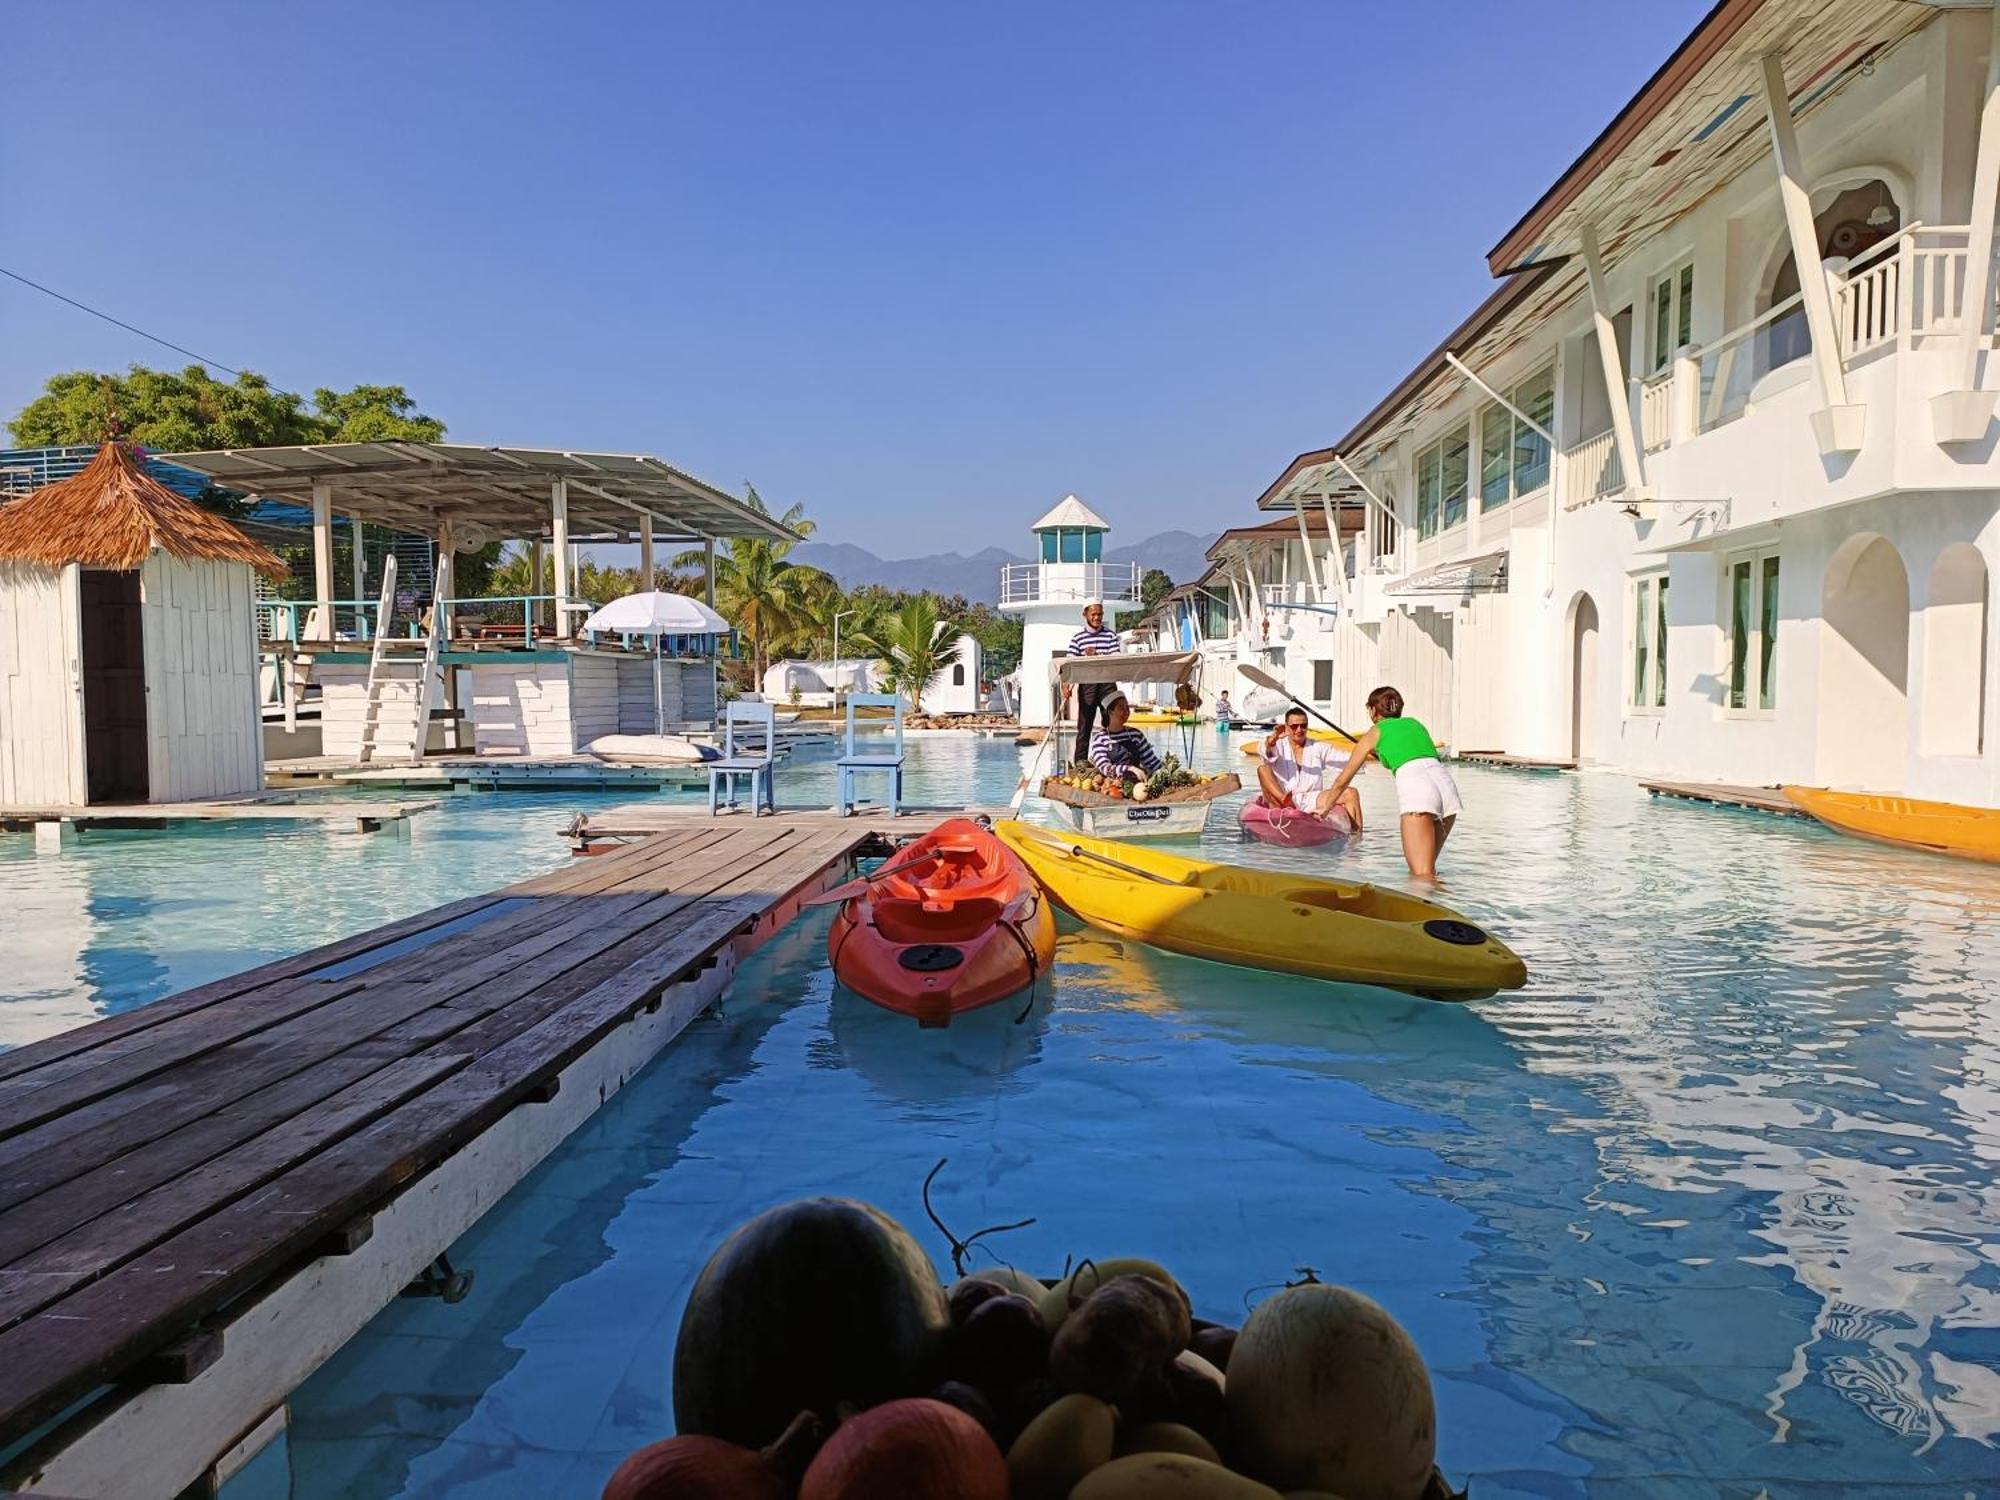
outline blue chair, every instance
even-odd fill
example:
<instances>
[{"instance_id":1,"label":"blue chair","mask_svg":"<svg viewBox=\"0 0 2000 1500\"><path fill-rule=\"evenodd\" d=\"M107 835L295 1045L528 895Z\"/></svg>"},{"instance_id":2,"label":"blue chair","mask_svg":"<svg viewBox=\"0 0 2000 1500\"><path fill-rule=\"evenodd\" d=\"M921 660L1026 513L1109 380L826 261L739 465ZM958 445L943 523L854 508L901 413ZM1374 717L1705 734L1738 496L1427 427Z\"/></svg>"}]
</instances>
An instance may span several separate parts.
<instances>
[{"instance_id":1,"label":"blue chair","mask_svg":"<svg viewBox=\"0 0 2000 1500\"><path fill-rule=\"evenodd\" d=\"M854 694L846 698L845 752L835 761L839 772L838 812L843 816L851 816L860 804L854 792L854 778L857 771L885 771L889 773L891 785L887 804L892 817L899 814L903 790L903 705L899 694ZM857 749L856 738L857 723L856 710L862 707L887 707L893 710L894 753L879 749L863 752Z\"/></svg>"},{"instance_id":2,"label":"blue chair","mask_svg":"<svg viewBox=\"0 0 2000 1500\"><path fill-rule=\"evenodd\" d=\"M705 763L709 774L709 810L712 817L717 813L719 791L722 804L733 810L737 805L735 777L746 777L753 813L764 811L775 813L774 768L776 757L775 709L769 702L730 702L724 706L722 757Z\"/></svg>"}]
</instances>

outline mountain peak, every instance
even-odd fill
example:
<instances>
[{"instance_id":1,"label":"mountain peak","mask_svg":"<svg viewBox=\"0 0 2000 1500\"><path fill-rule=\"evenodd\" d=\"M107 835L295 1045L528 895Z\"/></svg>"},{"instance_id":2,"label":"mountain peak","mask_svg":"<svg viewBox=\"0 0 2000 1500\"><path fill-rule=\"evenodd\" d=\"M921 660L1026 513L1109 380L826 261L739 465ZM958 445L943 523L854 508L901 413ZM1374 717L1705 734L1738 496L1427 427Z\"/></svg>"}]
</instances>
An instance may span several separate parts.
<instances>
[{"instance_id":1,"label":"mountain peak","mask_svg":"<svg viewBox=\"0 0 2000 1500\"><path fill-rule=\"evenodd\" d=\"M850 589L871 584L894 590L927 591L944 595L958 594L973 602L997 603L1001 566L1032 560L993 545L968 555L952 551L902 559L886 559L856 544L813 540L798 544L789 554L790 560L819 568ZM1167 531L1129 545L1107 549L1104 559L1109 562L1134 562L1164 571L1177 582L1191 581L1206 568L1205 550L1209 539L1184 531Z\"/></svg>"}]
</instances>

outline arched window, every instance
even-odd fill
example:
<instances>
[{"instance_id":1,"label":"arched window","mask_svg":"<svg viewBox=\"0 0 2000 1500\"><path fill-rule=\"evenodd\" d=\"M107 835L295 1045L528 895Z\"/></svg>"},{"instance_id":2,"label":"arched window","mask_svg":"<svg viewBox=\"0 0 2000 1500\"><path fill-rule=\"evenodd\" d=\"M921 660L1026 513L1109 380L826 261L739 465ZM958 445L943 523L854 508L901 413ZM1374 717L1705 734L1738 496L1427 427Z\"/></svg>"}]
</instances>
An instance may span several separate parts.
<instances>
[{"instance_id":1,"label":"arched window","mask_svg":"<svg viewBox=\"0 0 2000 1500\"><path fill-rule=\"evenodd\" d=\"M1923 752L1930 755L1977 756L1983 752L1988 598L1988 573L1983 557L1974 546L1962 542L1946 547L1931 571L1923 613Z\"/></svg>"},{"instance_id":2,"label":"arched window","mask_svg":"<svg viewBox=\"0 0 2000 1500\"><path fill-rule=\"evenodd\" d=\"M1902 214L1890 186L1879 178L1834 190L1830 200L1816 193L1814 226L1821 254L1830 269L1838 270L1901 231ZM1795 306L1766 328L1759 339L1758 376L1809 354L1810 340L1802 307ZM1796 297L1801 287L1795 258L1787 244L1775 263L1768 290L1758 305L1761 312Z\"/></svg>"},{"instance_id":3,"label":"arched window","mask_svg":"<svg viewBox=\"0 0 2000 1500\"><path fill-rule=\"evenodd\" d=\"M965 666L961 663L954 663L952 670L952 686L963 686L965 682Z\"/></svg>"}]
</instances>

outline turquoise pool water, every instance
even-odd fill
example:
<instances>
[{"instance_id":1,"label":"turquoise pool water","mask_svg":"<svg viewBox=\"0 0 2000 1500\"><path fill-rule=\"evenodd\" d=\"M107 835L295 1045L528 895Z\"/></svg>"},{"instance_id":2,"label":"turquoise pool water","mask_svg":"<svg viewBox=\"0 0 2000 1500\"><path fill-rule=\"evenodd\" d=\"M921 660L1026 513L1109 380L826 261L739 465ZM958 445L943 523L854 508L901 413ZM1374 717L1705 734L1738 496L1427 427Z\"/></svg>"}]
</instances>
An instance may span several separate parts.
<instances>
[{"instance_id":1,"label":"turquoise pool water","mask_svg":"<svg viewBox=\"0 0 2000 1500\"><path fill-rule=\"evenodd\" d=\"M228 1498L591 1496L623 1453L670 1430L668 1363L683 1297L713 1243L751 1212L802 1193L851 1192L899 1216L948 1265L917 1198L925 1171L948 1156L934 1201L956 1229L1037 1215L999 1246L1008 1259L1052 1271L1069 1255L1147 1252L1178 1271L1207 1317L1239 1318L1246 1298L1305 1265L1376 1295L1411 1329L1435 1373L1444 1466L1479 1496L1984 1495L2000 1489L2000 936L2000 872L1873 848L1788 820L1655 802L1612 775L1545 776L1463 769L1468 816L1446 852L1447 899L1508 937L1533 971L1524 993L1458 1008L1210 966L1073 930L1063 939L1053 1000L1018 1027L999 1011L943 1034L920 1033L832 989L822 916L800 923L751 961L721 1012L698 1023L452 1251L477 1279L465 1302L397 1301L295 1397L290 1434L231 1485ZM176 986L298 943L297 908L330 923L360 883L334 864L267 892L252 879L271 834L158 841L244 846L151 894L184 910L92 908L93 951L141 954ZM513 876L507 858L554 862L552 830L573 803L454 803L399 850L294 834L386 878L399 861L424 868L403 910ZM981 796L1003 795L1019 764L1013 748L953 740L913 746L918 789L976 781ZM1367 777L1363 794L1379 831L1345 854L1293 853L1285 862L1391 881L1400 877L1387 778ZM451 840L480 867L460 888L432 888ZM0 861L0 900L38 889L50 876ZM1256 859L1271 852L1211 837L1211 852ZM355 927L392 912L357 895ZM248 946L215 953L234 921Z\"/></svg>"}]
</instances>

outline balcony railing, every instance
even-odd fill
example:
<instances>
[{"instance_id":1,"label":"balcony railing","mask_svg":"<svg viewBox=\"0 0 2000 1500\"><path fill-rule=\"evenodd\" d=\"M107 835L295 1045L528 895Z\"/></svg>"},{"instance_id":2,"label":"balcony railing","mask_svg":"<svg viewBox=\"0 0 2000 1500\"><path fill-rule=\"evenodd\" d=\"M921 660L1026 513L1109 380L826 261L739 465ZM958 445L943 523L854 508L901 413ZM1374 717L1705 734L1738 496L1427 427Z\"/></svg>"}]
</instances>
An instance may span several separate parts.
<instances>
[{"instance_id":1,"label":"balcony railing","mask_svg":"<svg viewBox=\"0 0 2000 1500\"><path fill-rule=\"evenodd\" d=\"M1137 563L1029 563L1005 565L1001 571L1000 604L1005 605L1084 603L1094 598L1109 603L1139 603L1144 569Z\"/></svg>"},{"instance_id":2,"label":"balcony railing","mask_svg":"<svg viewBox=\"0 0 2000 1500\"><path fill-rule=\"evenodd\" d=\"M1672 441L1675 386L1673 368L1669 366L1644 380L1640 386L1641 440L1644 450L1649 453L1667 447Z\"/></svg>"},{"instance_id":3,"label":"balcony railing","mask_svg":"<svg viewBox=\"0 0 2000 1500\"><path fill-rule=\"evenodd\" d=\"M1561 467L1561 498L1564 509L1575 509L1621 491L1625 488L1625 481L1613 431L1608 430L1565 450Z\"/></svg>"}]
</instances>

